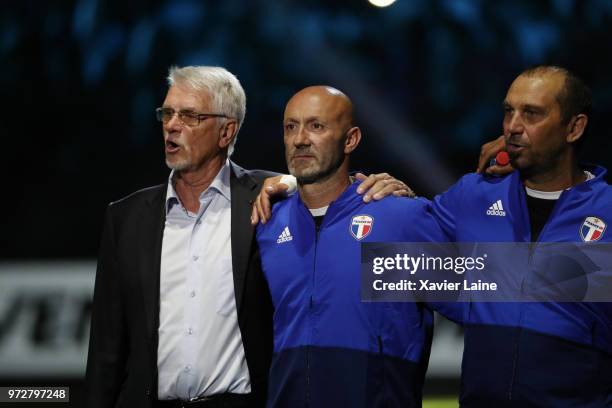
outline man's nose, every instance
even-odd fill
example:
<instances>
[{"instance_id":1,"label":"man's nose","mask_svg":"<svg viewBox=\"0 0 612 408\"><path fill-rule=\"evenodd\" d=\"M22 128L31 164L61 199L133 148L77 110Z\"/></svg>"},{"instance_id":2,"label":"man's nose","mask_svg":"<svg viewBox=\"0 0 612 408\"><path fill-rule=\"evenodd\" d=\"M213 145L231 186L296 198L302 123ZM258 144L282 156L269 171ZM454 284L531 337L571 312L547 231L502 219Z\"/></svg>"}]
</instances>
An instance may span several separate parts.
<instances>
[{"instance_id":1,"label":"man's nose","mask_svg":"<svg viewBox=\"0 0 612 408\"><path fill-rule=\"evenodd\" d=\"M299 126L301 127L297 130L296 135L294 139L294 145L297 146L305 146L310 145L310 141L308 133L305 128L304 126Z\"/></svg>"},{"instance_id":2,"label":"man's nose","mask_svg":"<svg viewBox=\"0 0 612 408\"><path fill-rule=\"evenodd\" d=\"M514 112L506 121L506 133L511 134L523 133L524 129L524 124L519 112Z\"/></svg>"},{"instance_id":3,"label":"man's nose","mask_svg":"<svg viewBox=\"0 0 612 408\"><path fill-rule=\"evenodd\" d=\"M179 119L179 115L175 112L170 119L165 123L163 125L166 131L170 132L175 131L180 131L184 125L182 121Z\"/></svg>"}]
</instances>

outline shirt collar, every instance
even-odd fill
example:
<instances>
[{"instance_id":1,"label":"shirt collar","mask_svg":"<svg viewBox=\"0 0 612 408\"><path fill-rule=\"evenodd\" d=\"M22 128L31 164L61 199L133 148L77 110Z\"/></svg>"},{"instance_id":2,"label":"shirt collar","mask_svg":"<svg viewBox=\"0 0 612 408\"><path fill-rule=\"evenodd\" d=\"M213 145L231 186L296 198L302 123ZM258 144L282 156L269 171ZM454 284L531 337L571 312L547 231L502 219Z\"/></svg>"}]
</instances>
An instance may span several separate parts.
<instances>
[{"instance_id":1,"label":"shirt collar","mask_svg":"<svg viewBox=\"0 0 612 408\"><path fill-rule=\"evenodd\" d=\"M555 200L559 199L563 191L563 190L549 192L532 189L526 186L525 188L527 195L535 198L547 200ZM596 178L596 177L592 172L587 170L583 170L586 177L584 182L588 182ZM570 187L564 190L569 190L573 187ZM593 171L597 171L594 168Z\"/></svg>"},{"instance_id":2,"label":"shirt collar","mask_svg":"<svg viewBox=\"0 0 612 408\"><path fill-rule=\"evenodd\" d=\"M224 197L229 202L231 202L230 175L230 168L229 159L227 159L217 174L208 188L200 195L200 201L202 201L205 194L209 192L213 193L217 193ZM166 215L169 212L173 205L178 204L180 201L174 187L174 182L175 170L172 170L168 178L168 184L165 203Z\"/></svg>"}]
</instances>

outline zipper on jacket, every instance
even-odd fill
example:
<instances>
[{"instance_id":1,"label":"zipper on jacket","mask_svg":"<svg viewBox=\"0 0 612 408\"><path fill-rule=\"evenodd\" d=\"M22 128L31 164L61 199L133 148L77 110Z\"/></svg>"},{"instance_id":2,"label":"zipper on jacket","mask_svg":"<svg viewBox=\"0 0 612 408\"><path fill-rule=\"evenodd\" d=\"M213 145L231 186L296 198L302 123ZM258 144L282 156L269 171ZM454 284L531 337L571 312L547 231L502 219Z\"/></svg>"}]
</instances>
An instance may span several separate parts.
<instances>
[{"instance_id":1,"label":"zipper on jacket","mask_svg":"<svg viewBox=\"0 0 612 408\"><path fill-rule=\"evenodd\" d=\"M383 349L383 344L382 337L379 335L377 336L378 350L380 362L381 373L380 375L382 387L381 386L382 392L383 406L387 406L386 390L385 359Z\"/></svg>"},{"instance_id":2,"label":"zipper on jacket","mask_svg":"<svg viewBox=\"0 0 612 408\"><path fill-rule=\"evenodd\" d=\"M510 401L512 400L513 388L517 371L518 358L519 352L519 343L522 332L522 328L520 325L517 329L517 331L515 339L515 343L513 361L511 377L510 382L508 389L508 400ZM521 311L520 316L522 320L522 309Z\"/></svg>"},{"instance_id":3,"label":"zipper on jacket","mask_svg":"<svg viewBox=\"0 0 612 408\"><path fill-rule=\"evenodd\" d=\"M309 310L310 318L313 319L312 313L313 313L314 302L313 295L315 288L316 261L317 257L317 249L320 229L323 219L318 226L313 217L312 221L315 227L315 242L314 251L313 268L311 286L311 293L309 299ZM306 406L309 408L310 404L310 350L311 346L307 344L306 351L306 394L305 398Z\"/></svg>"},{"instance_id":4,"label":"zipper on jacket","mask_svg":"<svg viewBox=\"0 0 612 408\"><path fill-rule=\"evenodd\" d=\"M547 220L539 233L538 238L535 242L529 242L528 253L528 272L533 260L533 255L539 243L543 243L542 238L545 234L544 234L551 222L557 214L561 205L561 201L567 196L566 192L564 191L557 200ZM510 384L508 390L508 400L511 401L513 393L513 387L515 382L518 369L519 345L523 330L522 326L523 310L522 304L519 315L519 327L518 325L515 341L515 346ZM524 203L527 208L527 212L529 215L529 210L526 203L526 196ZM531 219L529 219L529 231L531 231ZM530 241L533 238L530 233Z\"/></svg>"}]
</instances>

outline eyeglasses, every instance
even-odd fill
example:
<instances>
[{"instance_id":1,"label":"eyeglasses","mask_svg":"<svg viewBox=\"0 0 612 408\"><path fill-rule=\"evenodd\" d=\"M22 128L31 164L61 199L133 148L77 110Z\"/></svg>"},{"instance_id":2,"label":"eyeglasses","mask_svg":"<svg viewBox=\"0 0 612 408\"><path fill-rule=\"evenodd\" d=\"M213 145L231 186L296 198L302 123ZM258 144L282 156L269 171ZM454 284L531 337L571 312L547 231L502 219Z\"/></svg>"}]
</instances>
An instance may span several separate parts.
<instances>
[{"instance_id":1,"label":"eyeglasses","mask_svg":"<svg viewBox=\"0 0 612 408\"><path fill-rule=\"evenodd\" d=\"M192 127L198 126L200 122L212 117L223 117L227 118L228 116L223 114L213 113L200 113L186 110L176 111L170 108L164 108L160 107L155 110L156 114L156 119L160 122L166 124L177 114L178 118L180 122L187 126Z\"/></svg>"}]
</instances>

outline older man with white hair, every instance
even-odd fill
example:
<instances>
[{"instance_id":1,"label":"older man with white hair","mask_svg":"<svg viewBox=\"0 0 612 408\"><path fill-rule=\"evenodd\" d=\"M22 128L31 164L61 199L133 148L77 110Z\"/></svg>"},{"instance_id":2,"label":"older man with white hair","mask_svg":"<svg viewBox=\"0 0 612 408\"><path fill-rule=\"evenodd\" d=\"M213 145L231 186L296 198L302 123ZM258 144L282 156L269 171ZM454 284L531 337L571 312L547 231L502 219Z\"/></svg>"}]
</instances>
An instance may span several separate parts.
<instances>
[{"instance_id":1,"label":"older man with white hair","mask_svg":"<svg viewBox=\"0 0 612 408\"><path fill-rule=\"evenodd\" d=\"M244 170L229 160L246 111L245 93L236 77L222 67L191 66L170 69L168 78L169 88L162 106L155 111L163 127L166 163L172 169L167 183L141 190L108 206L100 251L94 297L90 346L87 370L88 392L87 407L139 407L212 406L242 407L263 405L271 350L271 306L249 222L250 202L259 190L262 177L271 173Z\"/></svg>"}]
</instances>

